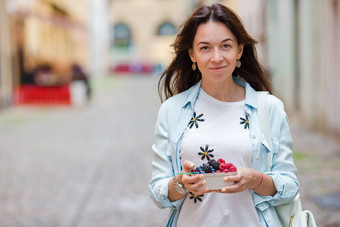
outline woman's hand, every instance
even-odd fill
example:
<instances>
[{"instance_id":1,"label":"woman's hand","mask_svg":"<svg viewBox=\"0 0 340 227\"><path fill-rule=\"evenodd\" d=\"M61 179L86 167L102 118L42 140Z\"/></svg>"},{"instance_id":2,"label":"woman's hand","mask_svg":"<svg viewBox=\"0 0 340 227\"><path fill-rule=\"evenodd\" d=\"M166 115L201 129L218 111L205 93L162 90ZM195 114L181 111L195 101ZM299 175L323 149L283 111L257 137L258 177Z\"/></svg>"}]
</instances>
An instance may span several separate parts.
<instances>
[{"instance_id":1,"label":"woman's hand","mask_svg":"<svg viewBox=\"0 0 340 227\"><path fill-rule=\"evenodd\" d=\"M204 177L202 174L179 174L175 176L178 182L184 186L188 191L196 195L200 195L205 193L209 191L203 186L206 184L206 181L201 179ZM169 189L168 193L168 197L170 201L176 201L183 198L186 194L181 194L176 191L174 187L174 183L172 179L171 181L170 179L168 187ZM183 169L180 173L193 172L195 165L195 164L189 161L185 161L183 164Z\"/></svg>"},{"instance_id":2,"label":"woman's hand","mask_svg":"<svg viewBox=\"0 0 340 227\"><path fill-rule=\"evenodd\" d=\"M237 173L237 175L232 175L224 177L224 180L230 182L234 182L234 184L230 186L225 187L221 189L221 192L230 193L241 192L249 188L251 189L256 188L259 184L260 183L262 174L260 172L250 168L240 167L239 166Z\"/></svg>"},{"instance_id":3,"label":"woman's hand","mask_svg":"<svg viewBox=\"0 0 340 227\"><path fill-rule=\"evenodd\" d=\"M206 183L207 182L203 179L204 175L200 174L181 174L177 176L177 180L184 185L185 188L190 192L191 192L196 195L200 195L205 193L208 192L206 188L204 186ZM192 172L195 166L195 164L189 161L185 161L183 164L183 171L181 172Z\"/></svg>"},{"instance_id":4,"label":"woman's hand","mask_svg":"<svg viewBox=\"0 0 340 227\"><path fill-rule=\"evenodd\" d=\"M247 189L251 189L256 193L260 195L267 196L273 196L275 195L277 191L274 184L272 179L271 176L262 173L256 170L250 168L240 167L238 169L237 175L233 175L224 177L225 182L226 181L233 182L235 183L233 185L222 188L219 192L226 193L232 193L241 192Z\"/></svg>"}]
</instances>

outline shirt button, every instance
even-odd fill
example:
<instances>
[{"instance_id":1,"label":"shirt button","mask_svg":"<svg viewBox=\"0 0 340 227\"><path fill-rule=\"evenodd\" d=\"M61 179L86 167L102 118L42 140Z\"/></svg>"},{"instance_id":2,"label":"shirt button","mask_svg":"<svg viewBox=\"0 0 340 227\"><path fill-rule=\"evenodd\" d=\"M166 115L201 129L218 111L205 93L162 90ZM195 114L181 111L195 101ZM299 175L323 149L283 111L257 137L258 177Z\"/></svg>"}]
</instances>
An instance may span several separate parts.
<instances>
[{"instance_id":1,"label":"shirt button","mask_svg":"<svg viewBox=\"0 0 340 227\"><path fill-rule=\"evenodd\" d=\"M259 158L259 156L256 156L256 160L260 159Z\"/></svg>"},{"instance_id":2,"label":"shirt button","mask_svg":"<svg viewBox=\"0 0 340 227\"><path fill-rule=\"evenodd\" d=\"M256 139L256 136L254 135L252 135L252 139Z\"/></svg>"}]
</instances>

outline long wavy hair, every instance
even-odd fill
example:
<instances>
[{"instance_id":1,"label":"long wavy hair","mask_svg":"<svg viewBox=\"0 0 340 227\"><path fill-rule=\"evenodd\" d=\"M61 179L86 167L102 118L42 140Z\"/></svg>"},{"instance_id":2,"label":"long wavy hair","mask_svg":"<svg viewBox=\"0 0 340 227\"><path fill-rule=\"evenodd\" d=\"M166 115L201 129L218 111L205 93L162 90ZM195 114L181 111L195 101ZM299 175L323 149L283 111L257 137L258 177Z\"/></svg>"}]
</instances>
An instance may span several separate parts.
<instances>
[{"instance_id":1,"label":"long wavy hair","mask_svg":"<svg viewBox=\"0 0 340 227\"><path fill-rule=\"evenodd\" d=\"M165 95L165 100L170 97L186 90L201 80L201 74L199 70L192 70L192 63L189 55L189 51L192 47L194 38L199 25L210 21L221 22L227 26L237 39L238 43L244 45L243 53L240 59L242 66L233 70L233 76L239 76L249 83L256 91L267 91L272 92L271 83L268 75L261 64L259 63L255 46L257 41L250 36L245 29L241 21L238 17L235 12L223 5L219 4L215 4L211 6L203 6L196 10L188 20L183 25L172 46L174 46L175 56L167 69L161 74L158 86L158 91L162 102Z\"/></svg>"}]
</instances>

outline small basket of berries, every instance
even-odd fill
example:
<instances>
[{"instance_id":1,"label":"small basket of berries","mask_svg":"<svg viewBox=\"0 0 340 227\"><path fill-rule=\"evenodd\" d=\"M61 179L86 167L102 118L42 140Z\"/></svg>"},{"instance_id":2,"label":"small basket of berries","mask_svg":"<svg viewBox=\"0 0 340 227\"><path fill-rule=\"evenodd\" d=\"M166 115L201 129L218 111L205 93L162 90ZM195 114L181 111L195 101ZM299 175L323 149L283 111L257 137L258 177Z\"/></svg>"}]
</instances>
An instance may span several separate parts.
<instances>
[{"instance_id":1,"label":"small basket of berries","mask_svg":"<svg viewBox=\"0 0 340 227\"><path fill-rule=\"evenodd\" d=\"M216 159L211 159L206 163L202 164L202 165L195 168L194 171L198 174L204 174L204 179L206 182L205 187L206 187L210 190L218 190L226 186L230 186L231 185L235 183L233 182L224 181L224 177L230 175L236 175L237 173L237 168L231 163L226 163L225 160L221 159L215 160Z\"/></svg>"}]
</instances>

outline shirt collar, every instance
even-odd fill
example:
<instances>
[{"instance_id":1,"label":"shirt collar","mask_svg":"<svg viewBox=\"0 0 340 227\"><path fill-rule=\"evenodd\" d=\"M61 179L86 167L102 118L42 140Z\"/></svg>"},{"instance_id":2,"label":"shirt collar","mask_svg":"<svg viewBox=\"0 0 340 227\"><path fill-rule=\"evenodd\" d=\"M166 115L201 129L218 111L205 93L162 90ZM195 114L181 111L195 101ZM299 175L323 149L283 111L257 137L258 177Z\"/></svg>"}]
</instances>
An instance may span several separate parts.
<instances>
[{"instance_id":1,"label":"shirt collar","mask_svg":"<svg viewBox=\"0 0 340 227\"><path fill-rule=\"evenodd\" d=\"M234 81L241 86L245 88L246 92L245 103L250 106L254 108L257 108L257 94L255 90L251 87L249 83L246 82L243 78L239 77L233 77ZM200 90L201 84L201 79L197 84L193 86L189 89L187 90L187 94L183 104L182 107L184 107L189 104L190 104L193 109L194 107Z\"/></svg>"},{"instance_id":2,"label":"shirt collar","mask_svg":"<svg viewBox=\"0 0 340 227\"><path fill-rule=\"evenodd\" d=\"M244 80L243 78L239 77L233 77L235 82L241 86L244 87L246 91L246 95L245 99L246 105L250 106L254 108L257 108L257 94L255 90L251 87L249 83Z\"/></svg>"},{"instance_id":3,"label":"shirt collar","mask_svg":"<svg viewBox=\"0 0 340 227\"><path fill-rule=\"evenodd\" d=\"M197 84L193 86L187 91L187 95L185 99L182 107L184 107L189 104L190 104L192 108L194 107L200 90L201 84L201 79Z\"/></svg>"}]
</instances>

